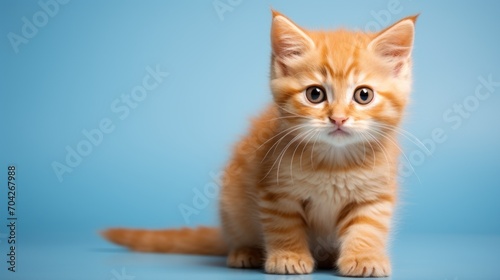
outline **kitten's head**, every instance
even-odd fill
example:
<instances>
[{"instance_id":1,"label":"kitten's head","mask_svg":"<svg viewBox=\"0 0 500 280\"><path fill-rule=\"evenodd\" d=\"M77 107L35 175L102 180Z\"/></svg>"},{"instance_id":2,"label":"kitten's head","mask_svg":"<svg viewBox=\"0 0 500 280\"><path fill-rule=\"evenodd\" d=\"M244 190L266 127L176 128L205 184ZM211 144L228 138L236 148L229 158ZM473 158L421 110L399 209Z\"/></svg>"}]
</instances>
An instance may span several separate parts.
<instances>
[{"instance_id":1,"label":"kitten's head","mask_svg":"<svg viewBox=\"0 0 500 280\"><path fill-rule=\"evenodd\" d=\"M300 138L315 137L319 140L338 147L342 147L383 138L386 133L393 131L399 123L408 100L411 84L411 56L416 16L406 18L377 33L354 32L342 30L329 32L305 30L281 14L273 11L273 18L271 35L272 47L271 86L275 103L279 106L282 122L289 126L290 131L294 130Z\"/></svg>"}]
</instances>

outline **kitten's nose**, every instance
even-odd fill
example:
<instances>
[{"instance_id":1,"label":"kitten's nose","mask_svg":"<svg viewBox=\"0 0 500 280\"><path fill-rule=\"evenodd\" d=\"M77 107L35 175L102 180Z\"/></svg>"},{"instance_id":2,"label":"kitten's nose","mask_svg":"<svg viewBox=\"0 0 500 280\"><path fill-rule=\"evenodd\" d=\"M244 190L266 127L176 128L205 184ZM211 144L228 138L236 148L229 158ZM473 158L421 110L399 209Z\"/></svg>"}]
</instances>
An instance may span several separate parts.
<instances>
[{"instance_id":1,"label":"kitten's nose","mask_svg":"<svg viewBox=\"0 0 500 280\"><path fill-rule=\"evenodd\" d=\"M334 124L340 127L341 126L347 121L348 117L342 116L332 116L328 118L330 119L329 120Z\"/></svg>"}]
</instances>

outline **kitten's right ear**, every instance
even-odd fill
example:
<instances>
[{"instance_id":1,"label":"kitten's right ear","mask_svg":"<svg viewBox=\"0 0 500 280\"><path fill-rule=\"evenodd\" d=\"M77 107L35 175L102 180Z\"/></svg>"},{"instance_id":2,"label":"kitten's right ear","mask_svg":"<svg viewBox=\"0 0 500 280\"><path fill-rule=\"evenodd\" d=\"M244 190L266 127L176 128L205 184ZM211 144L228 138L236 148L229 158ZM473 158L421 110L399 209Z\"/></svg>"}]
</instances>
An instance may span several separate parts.
<instances>
[{"instance_id":1,"label":"kitten's right ear","mask_svg":"<svg viewBox=\"0 0 500 280\"><path fill-rule=\"evenodd\" d=\"M314 47L314 41L307 35L305 31L279 12L272 10L273 19L272 20L271 36L272 50L275 57L285 64L289 61L303 56L306 51Z\"/></svg>"}]
</instances>

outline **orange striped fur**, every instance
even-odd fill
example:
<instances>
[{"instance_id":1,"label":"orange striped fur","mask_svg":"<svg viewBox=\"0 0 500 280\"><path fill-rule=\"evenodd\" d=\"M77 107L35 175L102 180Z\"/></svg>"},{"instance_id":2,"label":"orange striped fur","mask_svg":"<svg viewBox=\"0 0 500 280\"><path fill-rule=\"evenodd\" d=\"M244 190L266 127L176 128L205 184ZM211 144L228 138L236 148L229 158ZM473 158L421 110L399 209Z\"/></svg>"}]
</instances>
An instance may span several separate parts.
<instances>
[{"instance_id":1,"label":"orange striped fur","mask_svg":"<svg viewBox=\"0 0 500 280\"><path fill-rule=\"evenodd\" d=\"M104 233L109 240L136 250L179 253L228 254L227 264L231 267L263 267L267 273L286 274L310 274L318 264L338 269L342 276L389 276L391 269L386 247L397 193L397 166L400 150L397 143L397 127L401 121L411 88L411 54L416 16L405 18L377 34L341 30L333 31L309 31L298 26L283 15L273 11L271 37L272 51L270 84L274 101L252 124L250 131L236 146L232 157L226 168L220 197L221 235L214 229L148 231L113 229ZM323 94L323 100L317 103L306 93L311 86L317 86ZM353 95L361 87L370 88L373 98L366 104L361 104L371 96L363 90L363 101Z\"/></svg>"}]
</instances>

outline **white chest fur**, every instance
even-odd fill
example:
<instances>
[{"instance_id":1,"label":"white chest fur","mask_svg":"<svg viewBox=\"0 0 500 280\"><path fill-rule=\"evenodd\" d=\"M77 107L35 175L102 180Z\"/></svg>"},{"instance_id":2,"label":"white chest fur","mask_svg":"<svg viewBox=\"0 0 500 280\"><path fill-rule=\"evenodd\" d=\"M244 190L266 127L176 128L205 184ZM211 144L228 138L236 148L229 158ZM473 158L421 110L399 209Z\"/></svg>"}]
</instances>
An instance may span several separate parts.
<instances>
[{"instance_id":1,"label":"white chest fur","mask_svg":"<svg viewBox=\"0 0 500 280\"><path fill-rule=\"evenodd\" d=\"M382 193L387 192L387 175L383 171L376 168L369 168L371 169L345 171L333 173L321 172L307 172L298 170L290 174L286 174L292 178L294 183L287 186L287 191L306 202L303 215L311 231L321 235L330 234L335 231L335 225L339 213L349 202L372 200Z\"/></svg>"}]
</instances>

